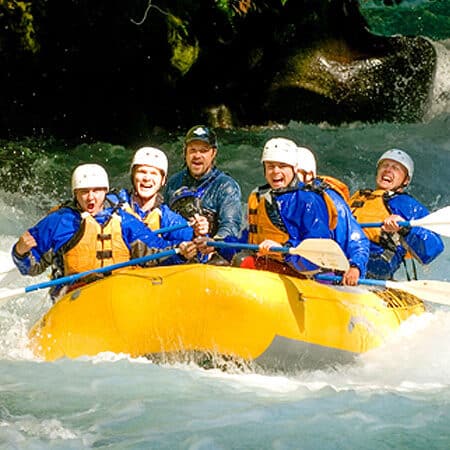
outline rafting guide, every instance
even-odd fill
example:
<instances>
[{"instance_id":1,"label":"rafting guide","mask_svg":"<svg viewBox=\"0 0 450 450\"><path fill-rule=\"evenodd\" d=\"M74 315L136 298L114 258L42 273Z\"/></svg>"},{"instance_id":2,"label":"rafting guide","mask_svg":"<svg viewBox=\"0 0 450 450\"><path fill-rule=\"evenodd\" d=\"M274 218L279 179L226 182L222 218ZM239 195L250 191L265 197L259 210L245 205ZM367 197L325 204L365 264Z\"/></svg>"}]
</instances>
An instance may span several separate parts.
<instances>
[{"instance_id":1,"label":"rafting guide","mask_svg":"<svg viewBox=\"0 0 450 450\"><path fill-rule=\"evenodd\" d=\"M237 182L229 175L218 169L215 164L218 148L217 136L213 130L203 125L196 125L189 130L184 139L183 155L186 167L181 171L171 176L167 184L165 195L165 199L172 209L187 219L191 219L195 217L205 217L209 223L209 235L216 240L237 240L242 226L241 190ZM213 248L209 247L202 250L209 255L211 263L222 264L227 264L226 260L217 253L212 254Z\"/></svg>"}]
</instances>

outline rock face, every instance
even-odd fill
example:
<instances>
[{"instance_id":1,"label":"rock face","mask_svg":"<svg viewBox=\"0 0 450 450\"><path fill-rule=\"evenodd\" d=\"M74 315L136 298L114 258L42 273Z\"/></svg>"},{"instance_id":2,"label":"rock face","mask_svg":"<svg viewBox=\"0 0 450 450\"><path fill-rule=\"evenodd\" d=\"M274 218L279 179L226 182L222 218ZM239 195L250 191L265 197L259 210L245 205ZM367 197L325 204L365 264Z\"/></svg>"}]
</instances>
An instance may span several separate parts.
<instances>
[{"instance_id":1,"label":"rock face","mask_svg":"<svg viewBox=\"0 0 450 450\"><path fill-rule=\"evenodd\" d=\"M281 61L279 73L271 82L265 98L264 109L267 119L284 122L295 116L296 120L310 121L327 121L331 123L339 123L358 120L363 121L411 121L420 120L426 111L429 97L429 91L434 69L436 56L433 48L429 42L421 38L410 39L402 37L385 39L383 52L369 56L369 47L365 57L356 54L342 41L326 41L307 52L293 50L291 54Z\"/></svg>"},{"instance_id":2,"label":"rock face","mask_svg":"<svg viewBox=\"0 0 450 450\"><path fill-rule=\"evenodd\" d=\"M149 1L146 7L138 0L119 2L76 0L36 0L24 10L15 0L0 4L0 17L7 25L0 32L1 55L0 96L3 114L0 118L0 132L12 135L40 132L77 138L84 136L111 139L145 136L156 126L173 128L207 120L214 126L254 125L295 120L310 122L326 121L335 124L355 120L368 121L389 120L408 121L421 119L426 109L436 64L435 50L428 41L419 37L380 37L370 32L355 0L233 0L218 2L207 0Z\"/></svg>"},{"instance_id":3,"label":"rock face","mask_svg":"<svg viewBox=\"0 0 450 450\"><path fill-rule=\"evenodd\" d=\"M358 2L347 0L318 2L293 2L287 5L280 20L279 29L291 31L286 41L282 41L266 48L261 63L266 82L253 104L259 105L250 117L258 117L257 111L261 111L260 121L287 122L292 119L313 122L325 121L336 124L353 120L370 121L412 121L421 119L427 109L436 61L436 54L430 42L420 37L383 37L372 34L360 12Z\"/></svg>"}]
</instances>

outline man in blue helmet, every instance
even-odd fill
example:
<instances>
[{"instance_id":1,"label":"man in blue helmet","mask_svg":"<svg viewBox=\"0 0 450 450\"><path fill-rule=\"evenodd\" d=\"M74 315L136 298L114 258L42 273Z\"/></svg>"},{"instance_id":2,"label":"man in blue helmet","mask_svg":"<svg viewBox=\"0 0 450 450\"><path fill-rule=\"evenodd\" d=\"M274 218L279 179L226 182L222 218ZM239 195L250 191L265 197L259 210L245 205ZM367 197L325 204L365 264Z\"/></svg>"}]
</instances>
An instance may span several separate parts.
<instances>
[{"instance_id":1,"label":"man in blue helmet","mask_svg":"<svg viewBox=\"0 0 450 450\"><path fill-rule=\"evenodd\" d=\"M235 240L240 233L242 222L241 190L238 184L232 177L221 171L214 165L217 153L217 137L213 130L203 125L196 125L187 132L184 141L184 150L185 168L168 179L165 195L165 200L172 210L176 211L188 220L195 220L195 217L202 216L207 218L209 223L209 235L215 240Z\"/></svg>"},{"instance_id":2,"label":"man in blue helmet","mask_svg":"<svg viewBox=\"0 0 450 450\"><path fill-rule=\"evenodd\" d=\"M411 182L414 171L414 163L410 156L401 149L392 149L385 152L377 161L376 190L360 190L353 195L349 203L353 214L359 223L383 222L383 226L379 228L363 228L370 241L370 254L367 269L367 277L382 279L392 279L395 273L402 263L406 266L405 258L414 258L423 264L427 264L434 260L444 249L443 242L438 234L421 227L401 227L397 224L402 221L408 221L421 218L429 214L428 209L404 191ZM410 279L408 271L406 276Z\"/></svg>"}]
</instances>

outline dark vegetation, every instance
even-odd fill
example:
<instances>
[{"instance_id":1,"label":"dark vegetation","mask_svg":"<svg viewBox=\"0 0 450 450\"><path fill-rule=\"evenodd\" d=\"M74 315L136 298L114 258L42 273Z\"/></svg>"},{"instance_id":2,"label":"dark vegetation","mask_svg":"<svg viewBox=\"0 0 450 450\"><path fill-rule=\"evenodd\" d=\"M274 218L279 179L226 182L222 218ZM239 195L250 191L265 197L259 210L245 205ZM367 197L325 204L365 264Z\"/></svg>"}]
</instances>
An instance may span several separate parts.
<instances>
[{"instance_id":1,"label":"dark vegetation","mask_svg":"<svg viewBox=\"0 0 450 450\"><path fill-rule=\"evenodd\" d=\"M335 122L358 119L371 119L378 104L371 110L360 104L372 104L361 96L344 103L340 100L345 95L332 85L324 95L315 85L311 90L306 83L293 93L289 83L298 84L290 72L292 53L304 55L320 45L336 60L345 63L349 54L364 59L368 47L381 55L391 52L391 45L369 33L357 0L144 0L38 0L28 1L0 0L0 138L10 138L24 136L54 136L78 140L103 139L126 142L131 137L141 137L160 129L185 128L196 122L207 121L217 126L264 124L274 120L283 122L292 119ZM400 3L384 0L385 5ZM288 86L280 84L280 80L287 80Z\"/></svg>"}]
</instances>

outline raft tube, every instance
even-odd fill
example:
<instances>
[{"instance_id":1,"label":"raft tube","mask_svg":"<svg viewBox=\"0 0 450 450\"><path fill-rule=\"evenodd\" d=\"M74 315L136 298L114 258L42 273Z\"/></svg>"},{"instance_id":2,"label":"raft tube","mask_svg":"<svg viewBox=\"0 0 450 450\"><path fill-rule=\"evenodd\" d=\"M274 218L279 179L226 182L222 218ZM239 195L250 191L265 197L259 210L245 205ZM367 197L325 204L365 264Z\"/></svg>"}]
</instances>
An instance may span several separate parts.
<instances>
[{"instance_id":1,"label":"raft tube","mask_svg":"<svg viewBox=\"0 0 450 450\"><path fill-rule=\"evenodd\" d=\"M134 357L144 356L158 358L183 358L190 353L214 354L280 370L316 367L350 362L358 355L378 347L409 317L425 312L423 302L415 296L390 289L372 291L366 288L333 286L264 271L198 264L148 268L132 268L115 272L110 276L72 291L63 297L34 325L29 334L32 350L40 358L49 362L64 357L94 356L102 352L126 353Z\"/></svg>"}]
</instances>

